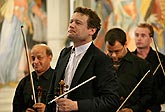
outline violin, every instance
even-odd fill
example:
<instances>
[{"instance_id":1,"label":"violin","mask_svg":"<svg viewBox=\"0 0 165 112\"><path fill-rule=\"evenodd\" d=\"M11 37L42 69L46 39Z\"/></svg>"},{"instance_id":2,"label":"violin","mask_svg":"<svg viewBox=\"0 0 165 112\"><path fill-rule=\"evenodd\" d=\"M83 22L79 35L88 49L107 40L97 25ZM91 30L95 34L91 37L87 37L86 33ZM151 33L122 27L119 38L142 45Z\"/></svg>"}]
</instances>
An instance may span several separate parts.
<instances>
[{"instance_id":1,"label":"violin","mask_svg":"<svg viewBox=\"0 0 165 112\"><path fill-rule=\"evenodd\" d=\"M59 83L60 86L57 93L58 95L59 96L63 94L64 92L64 88L65 84L64 80L61 80ZM59 110L57 103L56 106L56 112L60 112L59 111L58 108ZM48 102L48 104L49 104L49 103Z\"/></svg>"},{"instance_id":2,"label":"violin","mask_svg":"<svg viewBox=\"0 0 165 112\"><path fill-rule=\"evenodd\" d=\"M41 86L38 86L37 90L38 92L37 99L38 97L38 103L41 103L42 93L43 90Z\"/></svg>"},{"instance_id":3,"label":"violin","mask_svg":"<svg viewBox=\"0 0 165 112\"><path fill-rule=\"evenodd\" d=\"M59 95L63 94L64 92L64 88L65 84L64 80L61 80L59 83L60 86L59 91Z\"/></svg>"},{"instance_id":4,"label":"violin","mask_svg":"<svg viewBox=\"0 0 165 112\"><path fill-rule=\"evenodd\" d=\"M67 90L69 86L67 84L66 86L64 80L61 80L59 83L60 86L59 91L59 95L65 94L63 93L66 92L66 88Z\"/></svg>"}]
</instances>

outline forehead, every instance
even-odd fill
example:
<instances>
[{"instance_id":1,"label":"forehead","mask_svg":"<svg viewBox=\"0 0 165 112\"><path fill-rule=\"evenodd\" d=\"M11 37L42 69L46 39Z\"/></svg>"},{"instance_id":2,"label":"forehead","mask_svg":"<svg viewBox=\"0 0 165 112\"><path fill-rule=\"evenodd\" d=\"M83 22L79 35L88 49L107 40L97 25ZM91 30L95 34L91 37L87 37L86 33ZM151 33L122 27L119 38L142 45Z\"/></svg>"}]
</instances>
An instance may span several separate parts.
<instances>
[{"instance_id":1,"label":"forehead","mask_svg":"<svg viewBox=\"0 0 165 112\"><path fill-rule=\"evenodd\" d=\"M46 47L42 46L37 46L33 47L31 51L31 55L45 55L46 53Z\"/></svg>"},{"instance_id":2,"label":"forehead","mask_svg":"<svg viewBox=\"0 0 165 112\"><path fill-rule=\"evenodd\" d=\"M84 14L76 12L74 13L73 14L71 18L71 20L75 20L84 21L84 22L88 20L88 16Z\"/></svg>"},{"instance_id":3,"label":"forehead","mask_svg":"<svg viewBox=\"0 0 165 112\"><path fill-rule=\"evenodd\" d=\"M138 27L137 27L135 31L135 33L143 33L145 34L148 33L146 34L150 33L150 32L148 28Z\"/></svg>"},{"instance_id":4,"label":"forehead","mask_svg":"<svg viewBox=\"0 0 165 112\"><path fill-rule=\"evenodd\" d=\"M113 46L111 45L107 42L106 43L107 49L111 50L115 50L122 47L123 46L119 41L115 41L115 44Z\"/></svg>"}]
</instances>

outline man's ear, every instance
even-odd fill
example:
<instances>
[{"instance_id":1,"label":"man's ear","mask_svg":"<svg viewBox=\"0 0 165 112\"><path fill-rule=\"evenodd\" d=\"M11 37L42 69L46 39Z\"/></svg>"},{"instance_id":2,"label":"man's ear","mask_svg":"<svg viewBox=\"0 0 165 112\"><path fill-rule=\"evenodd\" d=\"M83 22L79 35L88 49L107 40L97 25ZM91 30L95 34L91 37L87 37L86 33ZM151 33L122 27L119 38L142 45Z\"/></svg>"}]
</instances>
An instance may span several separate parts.
<instances>
[{"instance_id":1,"label":"man's ear","mask_svg":"<svg viewBox=\"0 0 165 112\"><path fill-rule=\"evenodd\" d=\"M49 55L50 61L52 61L53 56L51 55Z\"/></svg>"},{"instance_id":2,"label":"man's ear","mask_svg":"<svg viewBox=\"0 0 165 112\"><path fill-rule=\"evenodd\" d=\"M150 44L154 42L154 38L151 38L150 36Z\"/></svg>"},{"instance_id":3,"label":"man's ear","mask_svg":"<svg viewBox=\"0 0 165 112\"><path fill-rule=\"evenodd\" d=\"M126 41L124 45L124 47L126 47L127 49L128 45L128 41Z\"/></svg>"},{"instance_id":4,"label":"man's ear","mask_svg":"<svg viewBox=\"0 0 165 112\"><path fill-rule=\"evenodd\" d=\"M96 32L96 28L89 28L89 35L91 36Z\"/></svg>"}]
</instances>

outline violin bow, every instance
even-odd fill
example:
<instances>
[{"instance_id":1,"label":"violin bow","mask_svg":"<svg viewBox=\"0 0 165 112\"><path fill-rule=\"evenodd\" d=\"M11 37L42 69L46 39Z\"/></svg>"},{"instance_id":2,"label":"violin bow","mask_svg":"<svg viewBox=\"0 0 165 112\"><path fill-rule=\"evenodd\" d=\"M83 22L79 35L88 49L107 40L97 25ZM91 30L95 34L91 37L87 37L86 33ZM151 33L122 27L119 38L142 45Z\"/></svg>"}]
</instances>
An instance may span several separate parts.
<instances>
[{"instance_id":1,"label":"violin bow","mask_svg":"<svg viewBox=\"0 0 165 112\"><path fill-rule=\"evenodd\" d=\"M148 74L150 71L149 69L145 74L137 84L130 93L120 106L117 110L116 112L120 112L119 111L130 97L137 88Z\"/></svg>"},{"instance_id":2,"label":"violin bow","mask_svg":"<svg viewBox=\"0 0 165 112\"><path fill-rule=\"evenodd\" d=\"M129 98L140 84L144 79L150 71L149 69L148 71L142 78L139 82L134 88L131 92L123 102L117 110L116 112L120 112L119 111L123 106ZM153 73L154 76L160 66L160 64L159 64Z\"/></svg>"},{"instance_id":3,"label":"violin bow","mask_svg":"<svg viewBox=\"0 0 165 112\"><path fill-rule=\"evenodd\" d=\"M31 85L33 94L33 98L35 105L36 103L36 99L34 87L33 79L32 74L30 70L30 58L28 54L28 47L27 42L25 38L23 30L23 26L21 26L21 30L24 43L25 50L26 54L27 64L28 62L27 66L28 64L28 69L30 76Z\"/></svg>"},{"instance_id":4,"label":"violin bow","mask_svg":"<svg viewBox=\"0 0 165 112\"><path fill-rule=\"evenodd\" d=\"M160 66L165 77L165 72L162 64L159 56L157 48L156 43L153 37L153 41L156 53L158 60L160 64Z\"/></svg>"},{"instance_id":5,"label":"violin bow","mask_svg":"<svg viewBox=\"0 0 165 112\"><path fill-rule=\"evenodd\" d=\"M90 78L83 82L71 89L57 97L47 103L49 104L53 103L53 102L62 97L73 91L83 85L92 80L96 78L96 76L94 76Z\"/></svg>"}]
</instances>

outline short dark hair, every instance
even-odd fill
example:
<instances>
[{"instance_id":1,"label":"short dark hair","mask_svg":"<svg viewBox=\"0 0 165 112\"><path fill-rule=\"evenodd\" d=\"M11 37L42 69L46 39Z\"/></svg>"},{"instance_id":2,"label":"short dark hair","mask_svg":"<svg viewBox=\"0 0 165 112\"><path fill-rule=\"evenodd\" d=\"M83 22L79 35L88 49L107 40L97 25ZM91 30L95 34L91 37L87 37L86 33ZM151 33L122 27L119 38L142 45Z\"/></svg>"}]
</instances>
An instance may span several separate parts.
<instances>
[{"instance_id":1,"label":"short dark hair","mask_svg":"<svg viewBox=\"0 0 165 112\"><path fill-rule=\"evenodd\" d=\"M74 13L79 12L77 13L81 13L88 16L88 18L87 22L88 28L96 28L96 31L92 37L92 41L93 40L96 38L99 31L101 27L101 20L98 16L95 11L94 11L89 8L77 7L74 11Z\"/></svg>"},{"instance_id":2,"label":"short dark hair","mask_svg":"<svg viewBox=\"0 0 165 112\"><path fill-rule=\"evenodd\" d=\"M118 41L123 45L125 45L126 41L126 34L122 29L118 28L113 28L111 29L106 33L105 38L105 42L107 42L111 45L113 46L114 45L116 41Z\"/></svg>"},{"instance_id":3,"label":"short dark hair","mask_svg":"<svg viewBox=\"0 0 165 112\"><path fill-rule=\"evenodd\" d=\"M152 25L147 23L141 23L137 25L137 27L146 28L148 28L150 32L149 35L151 37L155 36L154 35L154 31Z\"/></svg>"}]
</instances>

